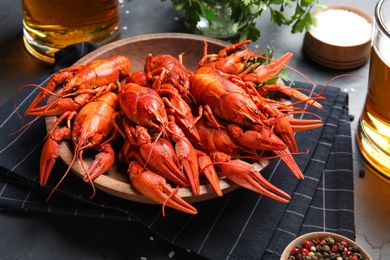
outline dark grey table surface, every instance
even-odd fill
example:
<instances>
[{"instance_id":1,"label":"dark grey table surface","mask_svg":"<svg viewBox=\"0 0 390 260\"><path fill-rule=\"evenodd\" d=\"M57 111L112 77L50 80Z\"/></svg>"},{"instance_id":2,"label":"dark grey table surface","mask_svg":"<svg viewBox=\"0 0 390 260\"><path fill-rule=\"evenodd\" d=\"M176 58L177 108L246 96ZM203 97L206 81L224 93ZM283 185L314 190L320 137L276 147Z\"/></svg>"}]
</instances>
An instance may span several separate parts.
<instances>
[{"instance_id":1,"label":"dark grey table surface","mask_svg":"<svg viewBox=\"0 0 390 260\"><path fill-rule=\"evenodd\" d=\"M135 223L127 223L110 220L26 213L0 212L0 259L141 259L200 259L196 255L189 254L185 249L178 248L158 238L145 227ZM303 33L291 35L289 27L277 27L269 21L269 16L266 14L256 21L262 32L260 39L249 46L253 49L264 48L269 45L275 48L275 57L279 56L287 51L293 52L294 56L289 65L299 70L317 84L325 84L332 78L344 73L355 73L364 77L342 77L331 84L349 92L350 97L349 110L356 118L351 124L353 135L356 130L357 121L364 103L367 85L368 64L350 71L340 71L327 69L312 62L302 53ZM390 187L373 174L367 174L363 179L358 177L358 170L363 169L370 171L363 162L358 151L354 148L355 191L355 216L357 239L371 254L375 260L390 255L390 229L382 227L388 227L388 217L390 213ZM22 10L20 1L12 0L1 0L0 5L0 16L2 20L0 24L0 105L12 97L17 88L50 70L49 66L39 63L28 55L24 49L22 41ZM122 38L143 34L167 32L186 32L183 22L183 13L174 11L170 2L134 0L121 8L122 22ZM323 0L322 3L329 5L349 5L361 9L372 16L376 0ZM305 80L298 75L293 75L293 80Z\"/></svg>"}]
</instances>

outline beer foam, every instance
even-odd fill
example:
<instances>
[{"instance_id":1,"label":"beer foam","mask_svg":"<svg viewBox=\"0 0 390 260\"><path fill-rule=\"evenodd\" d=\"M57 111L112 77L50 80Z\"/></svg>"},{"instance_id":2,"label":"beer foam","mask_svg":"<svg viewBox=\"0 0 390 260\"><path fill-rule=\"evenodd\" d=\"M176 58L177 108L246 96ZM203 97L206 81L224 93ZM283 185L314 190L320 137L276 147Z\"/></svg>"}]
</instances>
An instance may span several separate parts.
<instances>
[{"instance_id":1,"label":"beer foam","mask_svg":"<svg viewBox=\"0 0 390 260\"><path fill-rule=\"evenodd\" d=\"M327 43L339 46L352 46L361 44L366 42L370 40L372 31L372 25L363 17L355 13L345 10L333 9L329 9L316 14L317 26L313 27L310 31L311 34L322 41Z\"/></svg>"}]
</instances>

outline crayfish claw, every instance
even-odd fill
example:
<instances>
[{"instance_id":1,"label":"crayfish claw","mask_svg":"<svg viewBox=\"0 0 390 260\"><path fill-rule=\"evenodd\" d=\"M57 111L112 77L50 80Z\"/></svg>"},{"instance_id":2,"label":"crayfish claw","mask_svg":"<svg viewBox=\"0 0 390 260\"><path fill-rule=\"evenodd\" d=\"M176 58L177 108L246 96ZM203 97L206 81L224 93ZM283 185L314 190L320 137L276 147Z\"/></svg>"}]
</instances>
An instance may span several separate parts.
<instances>
[{"instance_id":1,"label":"crayfish claw","mask_svg":"<svg viewBox=\"0 0 390 260\"><path fill-rule=\"evenodd\" d=\"M210 157L206 154L202 152L198 151L199 155L198 156L199 165L201 170L201 173L206 176L207 179L218 196L223 196L223 193L220 186L219 177Z\"/></svg>"},{"instance_id":2,"label":"crayfish claw","mask_svg":"<svg viewBox=\"0 0 390 260\"><path fill-rule=\"evenodd\" d=\"M183 199L175 193L177 192L173 190L170 184L166 183L166 179L159 175L145 168L135 161L130 163L128 171L130 179L134 187L142 194L153 201L158 203L178 210L190 214L197 214L197 210ZM165 215L164 210L163 211L163 215Z\"/></svg>"},{"instance_id":3,"label":"crayfish claw","mask_svg":"<svg viewBox=\"0 0 390 260\"><path fill-rule=\"evenodd\" d=\"M115 160L115 153L110 144L106 143L99 148L100 153L98 153L95 157L95 158L83 179L87 182L95 179L110 169L113 164L114 164Z\"/></svg>"},{"instance_id":4,"label":"crayfish claw","mask_svg":"<svg viewBox=\"0 0 390 260\"><path fill-rule=\"evenodd\" d=\"M317 95L314 96L316 97L310 97L301 92L297 89L286 85L279 81L276 82L270 84L266 84L262 86L267 92L276 91L280 92L290 97L296 98L302 102L306 102L306 103L319 109L322 109L323 107L320 103L315 100L321 100L325 99L321 96Z\"/></svg>"},{"instance_id":5,"label":"crayfish claw","mask_svg":"<svg viewBox=\"0 0 390 260\"><path fill-rule=\"evenodd\" d=\"M287 166L293 173L297 179L301 180L304 179L304 176L301 170L292 156L289 150L287 148L283 150L275 150L273 151L276 155L280 157L280 158Z\"/></svg>"},{"instance_id":6,"label":"crayfish claw","mask_svg":"<svg viewBox=\"0 0 390 260\"><path fill-rule=\"evenodd\" d=\"M284 68L293 55L291 52L286 53L276 60L271 60L271 62L267 64L260 65L260 66L256 68L254 72L243 76L243 80L246 81L252 82L256 84L261 84L267 81L272 78L276 77L280 71Z\"/></svg>"},{"instance_id":7,"label":"crayfish claw","mask_svg":"<svg viewBox=\"0 0 390 260\"><path fill-rule=\"evenodd\" d=\"M286 203L292 198L286 193L270 183L250 164L246 162L242 161L238 159L232 160L230 156L226 154L219 152L210 154L213 161L218 164L221 170L222 174L231 180L239 185L257 193L267 196L275 200Z\"/></svg>"},{"instance_id":8,"label":"crayfish claw","mask_svg":"<svg viewBox=\"0 0 390 260\"><path fill-rule=\"evenodd\" d=\"M47 139L42 150L40 160L40 186L45 186L46 185L52 169L60 153L59 147L58 143L70 134L70 129L66 127L63 127L49 134Z\"/></svg>"},{"instance_id":9,"label":"crayfish claw","mask_svg":"<svg viewBox=\"0 0 390 260\"><path fill-rule=\"evenodd\" d=\"M323 126L323 121L320 119L302 119L292 118L288 118L288 120L294 132L298 132L313 129L318 128Z\"/></svg>"},{"instance_id":10,"label":"crayfish claw","mask_svg":"<svg viewBox=\"0 0 390 260\"><path fill-rule=\"evenodd\" d=\"M244 147L259 150L282 150L286 148L286 144L276 135L274 133L269 127L263 126L253 126L253 130L248 130L244 131L241 127L235 124L229 124L228 127L230 133L235 140Z\"/></svg>"}]
</instances>

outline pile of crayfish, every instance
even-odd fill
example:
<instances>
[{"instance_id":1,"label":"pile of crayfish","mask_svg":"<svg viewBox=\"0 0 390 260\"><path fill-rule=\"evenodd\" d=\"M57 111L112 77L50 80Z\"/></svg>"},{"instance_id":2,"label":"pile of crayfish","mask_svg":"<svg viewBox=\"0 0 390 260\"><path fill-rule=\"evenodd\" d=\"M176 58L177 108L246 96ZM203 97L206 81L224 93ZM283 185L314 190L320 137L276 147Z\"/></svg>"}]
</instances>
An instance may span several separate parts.
<instances>
[{"instance_id":1,"label":"pile of crayfish","mask_svg":"<svg viewBox=\"0 0 390 260\"><path fill-rule=\"evenodd\" d=\"M297 113L309 113L298 105L306 103L306 107L323 108L317 101L324 98L313 93L307 95L286 85L278 78L278 74L285 69L293 54L287 53L274 60L252 52L247 48L248 40L228 46L216 54L209 54L206 41L204 45L204 53L196 71L190 71L183 64L181 54L177 58L167 54L156 55L147 54L143 71L132 72L131 59L124 56L114 56L106 60L96 60L84 65L77 65L64 69L53 75L27 109L24 115L43 116L57 116L57 120L49 132L42 151L40 165L40 185L46 185L53 166L59 154L59 143L70 139L74 148L74 159L83 162L83 154L87 149L96 151L92 165L85 167L85 180L93 185L93 180L106 172L116 162L125 164L131 185L145 196L157 203L191 214L196 214L198 210L177 195L178 188L187 187L194 196L199 195L202 178L209 182L218 196L224 195L218 183L221 175L243 187L282 202L289 202L290 196L267 181L252 163L272 158L280 158L299 180L304 178L292 155L299 152L293 133L323 126L322 120L315 115L310 119L297 119L290 115ZM269 94L274 92L296 98L300 102L288 103L270 98ZM49 96L49 102L41 104Z\"/></svg>"}]
</instances>

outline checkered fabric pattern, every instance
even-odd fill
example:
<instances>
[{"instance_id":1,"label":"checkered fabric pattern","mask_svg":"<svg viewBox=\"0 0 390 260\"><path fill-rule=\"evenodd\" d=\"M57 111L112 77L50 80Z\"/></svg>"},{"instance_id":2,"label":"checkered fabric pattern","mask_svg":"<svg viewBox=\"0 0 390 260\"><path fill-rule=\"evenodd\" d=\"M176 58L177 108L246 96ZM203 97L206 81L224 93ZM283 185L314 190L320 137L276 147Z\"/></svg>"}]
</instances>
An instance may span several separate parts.
<instances>
[{"instance_id":1,"label":"checkered fabric pattern","mask_svg":"<svg viewBox=\"0 0 390 260\"><path fill-rule=\"evenodd\" d=\"M323 110L309 109L319 115L325 123L322 128L296 133L296 137L301 154L293 155L305 176L304 180L298 181L280 159L275 159L261 174L272 183L292 196L291 202L284 204L241 188L220 198L194 204L200 214L194 216L167 209L165 218L161 214L161 206L142 204L121 199L98 190L93 199L91 186L72 173L67 176L47 203L48 196L68 167L58 159L46 188L38 185L39 158L46 132L44 118L40 119L20 131L15 132L32 117L22 120L18 115L11 100L1 108L0 119L0 211L25 211L72 215L140 222L164 239L209 259L279 259L284 247L293 239L301 234L314 231L333 231L355 240L353 197L353 178L351 136L348 109L348 95L337 88L328 86L322 94L327 99L321 102L324 106ZM97 47L86 42L66 48L56 58L55 70L68 66L90 51ZM37 93L37 88L24 88L16 97L17 110L23 112ZM318 93L324 89L320 86L314 87L308 83L296 82L293 87L307 89ZM46 75L31 83L43 85L50 77Z\"/></svg>"}]
</instances>

